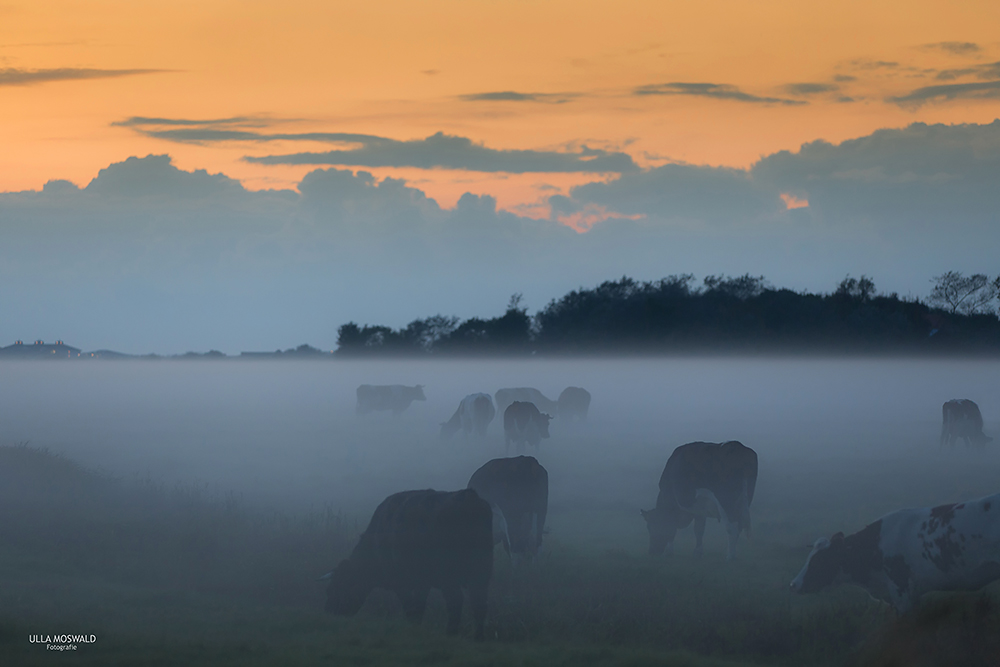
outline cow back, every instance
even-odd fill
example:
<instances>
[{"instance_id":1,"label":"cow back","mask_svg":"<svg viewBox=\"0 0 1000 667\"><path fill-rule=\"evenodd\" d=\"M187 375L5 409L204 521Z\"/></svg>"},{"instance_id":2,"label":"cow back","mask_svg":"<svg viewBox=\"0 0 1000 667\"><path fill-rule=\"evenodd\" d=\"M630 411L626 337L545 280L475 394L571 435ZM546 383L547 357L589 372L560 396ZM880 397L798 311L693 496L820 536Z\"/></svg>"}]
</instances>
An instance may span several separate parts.
<instances>
[{"instance_id":1,"label":"cow back","mask_svg":"<svg viewBox=\"0 0 1000 667\"><path fill-rule=\"evenodd\" d=\"M733 511L745 489L747 505L751 503L754 495L758 469L757 455L753 450L736 441L730 441L722 444L699 442L689 443L676 448L668 460L660 479L657 506L670 509L675 505L684 508L695 505L697 488L709 489L717 498L727 512Z\"/></svg>"}]
</instances>

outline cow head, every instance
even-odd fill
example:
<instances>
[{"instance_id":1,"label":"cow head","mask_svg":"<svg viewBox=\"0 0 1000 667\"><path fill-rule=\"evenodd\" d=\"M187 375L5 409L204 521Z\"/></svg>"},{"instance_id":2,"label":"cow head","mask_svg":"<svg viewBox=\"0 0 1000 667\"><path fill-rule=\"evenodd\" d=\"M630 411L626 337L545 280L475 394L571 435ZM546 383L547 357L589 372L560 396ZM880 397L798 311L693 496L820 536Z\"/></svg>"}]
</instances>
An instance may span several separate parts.
<instances>
[{"instance_id":1,"label":"cow head","mask_svg":"<svg viewBox=\"0 0 1000 667\"><path fill-rule=\"evenodd\" d=\"M829 539L823 538L817 540L803 568L795 579L790 584L791 589L797 593L815 593L834 582L842 572L844 563L845 550L844 535L841 531Z\"/></svg>"},{"instance_id":2,"label":"cow head","mask_svg":"<svg viewBox=\"0 0 1000 667\"><path fill-rule=\"evenodd\" d=\"M426 398L424 394L423 389L424 385L415 385L413 388L413 400L426 401Z\"/></svg>"},{"instance_id":3,"label":"cow head","mask_svg":"<svg viewBox=\"0 0 1000 667\"><path fill-rule=\"evenodd\" d=\"M655 508L648 511L644 510L640 510L641 516L645 519L649 535L649 554L652 556L658 556L663 554L669 542L671 542L677 528L671 529L671 525L670 518L667 512L660 508Z\"/></svg>"},{"instance_id":4,"label":"cow head","mask_svg":"<svg viewBox=\"0 0 1000 667\"><path fill-rule=\"evenodd\" d=\"M350 559L345 559L330 573L325 610L336 615L349 616L358 612L373 587L368 583L368 579L356 562Z\"/></svg>"},{"instance_id":5,"label":"cow head","mask_svg":"<svg viewBox=\"0 0 1000 667\"><path fill-rule=\"evenodd\" d=\"M453 420L451 421L441 423L440 438L442 440L449 440L461 427L459 420Z\"/></svg>"}]
</instances>

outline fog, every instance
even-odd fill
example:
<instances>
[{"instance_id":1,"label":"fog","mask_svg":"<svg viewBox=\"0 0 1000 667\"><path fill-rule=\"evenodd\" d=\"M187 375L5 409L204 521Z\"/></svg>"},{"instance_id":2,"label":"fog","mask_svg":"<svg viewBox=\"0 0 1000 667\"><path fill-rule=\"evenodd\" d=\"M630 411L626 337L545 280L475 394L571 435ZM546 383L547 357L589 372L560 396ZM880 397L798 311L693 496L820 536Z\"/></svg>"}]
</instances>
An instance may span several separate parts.
<instances>
[{"instance_id":1,"label":"fog","mask_svg":"<svg viewBox=\"0 0 1000 667\"><path fill-rule=\"evenodd\" d=\"M693 359L312 362L176 361L3 363L0 391L0 445L29 443L122 478L151 478L165 484L199 485L218 495L234 493L249 505L291 511L324 506L366 522L375 506L389 493L416 488L458 489L487 460L504 455L501 415L490 425L488 438L439 440L438 431L466 394L531 385L554 400L566 386L584 386L594 395L586 424L565 424L556 419L536 455L550 473L551 532L563 538L644 548L645 530L636 510L654 506L659 476L672 449L687 442L739 440L759 453L760 473L753 510L755 524L782 540L782 525L801 524L811 498L821 486L823 503L843 503L842 513L828 506L815 534L834 528L855 530L891 509L976 497L999 490L1000 361L841 359ZM983 411L986 433L999 439L978 452L962 446L943 452L938 444L941 403L958 397L975 399ZM425 384L426 402L414 402L405 413L355 416L355 388L360 384ZM595 512L621 513L613 534L595 534L587 528ZM709 530L707 549L724 531ZM681 532L678 551L694 538Z\"/></svg>"}]
</instances>

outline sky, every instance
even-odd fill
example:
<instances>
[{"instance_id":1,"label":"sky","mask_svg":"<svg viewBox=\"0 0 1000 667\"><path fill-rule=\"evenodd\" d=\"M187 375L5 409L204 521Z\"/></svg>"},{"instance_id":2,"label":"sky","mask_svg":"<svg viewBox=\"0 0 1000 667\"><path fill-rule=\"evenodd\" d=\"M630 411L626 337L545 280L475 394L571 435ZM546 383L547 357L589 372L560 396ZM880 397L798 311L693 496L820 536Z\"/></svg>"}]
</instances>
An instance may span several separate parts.
<instances>
[{"instance_id":1,"label":"sky","mask_svg":"<svg viewBox=\"0 0 1000 667\"><path fill-rule=\"evenodd\" d=\"M110 348L134 353L281 349L306 342L331 349L339 325L347 321L398 326L427 315L495 316L517 291L532 312L569 290L622 276L654 280L674 273L763 275L777 286L830 292L846 275L870 275L882 291L924 298L932 277L948 270L997 274L1000 242L1000 5L994 2L584 2L442 1L359 3L288 1L116 2L0 2L0 346L16 339L62 339L83 349Z\"/></svg>"}]
</instances>

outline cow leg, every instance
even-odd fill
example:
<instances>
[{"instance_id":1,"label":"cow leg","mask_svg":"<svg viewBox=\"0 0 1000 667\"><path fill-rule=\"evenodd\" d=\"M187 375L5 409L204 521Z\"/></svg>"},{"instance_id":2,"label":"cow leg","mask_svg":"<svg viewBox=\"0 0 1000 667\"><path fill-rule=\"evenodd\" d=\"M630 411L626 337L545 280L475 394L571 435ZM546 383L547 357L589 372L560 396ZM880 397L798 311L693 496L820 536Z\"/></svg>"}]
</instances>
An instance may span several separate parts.
<instances>
[{"instance_id":1,"label":"cow leg","mask_svg":"<svg viewBox=\"0 0 1000 667\"><path fill-rule=\"evenodd\" d=\"M696 557L701 557L703 553L703 540L706 524L706 516L696 516L694 519L694 530L696 539L695 554Z\"/></svg>"},{"instance_id":2,"label":"cow leg","mask_svg":"<svg viewBox=\"0 0 1000 667\"><path fill-rule=\"evenodd\" d=\"M469 590L470 594L470 600L475 628L475 641L484 641L484 628L487 611L488 585L481 586L470 586Z\"/></svg>"},{"instance_id":3,"label":"cow leg","mask_svg":"<svg viewBox=\"0 0 1000 667\"><path fill-rule=\"evenodd\" d=\"M728 547L727 560L734 560L736 553L736 546L740 530L740 524L736 521L726 521L726 529L728 537Z\"/></svg>"},{"instance_id":4,"label":"cow leg","mask_svg":"<svg viewBox=\"0 0 1000 667\"><path fill-rule=\"evenodd\" d=\"M405 615L410 622L416 625L421 623L425 610L429 593L429 589L400 589L396 591L397 595L401 601Z\"/></svg>"},{"instance_id":5,"label":"cow leg","mask_svg":"<svg viewBox=\"0 0 1000 667\"><path fill-rule=\"evenodd\" d=\"M453 635L459 632L463 602L463 596L461 588L450 588L441 590L445 599L448 615L447 634Z\"/></svg>"}]
</instances>

